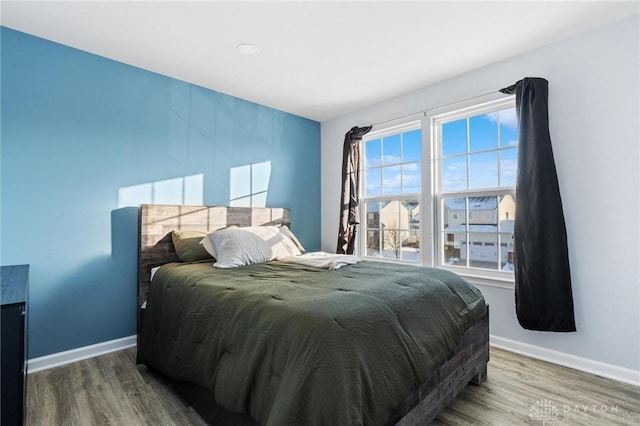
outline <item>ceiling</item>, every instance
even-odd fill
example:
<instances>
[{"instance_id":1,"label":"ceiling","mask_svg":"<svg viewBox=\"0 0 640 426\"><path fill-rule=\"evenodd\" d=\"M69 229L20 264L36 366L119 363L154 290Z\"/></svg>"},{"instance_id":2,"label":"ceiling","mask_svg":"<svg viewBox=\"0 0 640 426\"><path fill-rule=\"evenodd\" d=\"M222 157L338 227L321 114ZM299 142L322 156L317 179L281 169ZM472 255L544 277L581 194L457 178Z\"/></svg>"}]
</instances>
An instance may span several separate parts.
<instances>
[{"instance_id":1,"label":"ceiling","mask_svg":"<svg viewBox=\"0 0 640 426\"><path fill-rule=\"evenodd\" d=\"M99 1L65 2L2 1L0 22L5 26L145 69L319 121L323 121L594 28L640 13L640 2L368 2L362 1L340 2L192 2L176 1L153 2ZM235 48L240 43L254 43L260 50L255 56L243 56Z\"/></svg>"}]
</instances>

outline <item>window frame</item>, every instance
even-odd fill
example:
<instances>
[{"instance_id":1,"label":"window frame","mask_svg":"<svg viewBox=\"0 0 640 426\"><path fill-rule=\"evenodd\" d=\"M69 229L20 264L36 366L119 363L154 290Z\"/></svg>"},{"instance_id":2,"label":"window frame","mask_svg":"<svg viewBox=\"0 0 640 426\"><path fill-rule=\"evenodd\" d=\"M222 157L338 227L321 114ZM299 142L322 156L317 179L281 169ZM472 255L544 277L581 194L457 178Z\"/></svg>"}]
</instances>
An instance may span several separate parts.
<instances>
[{"instance_id":1,"label":"window frame","mask_svg":"<svg viewBox=\"0 0 640 426\"><path fill-rule=\"evenodd\" d=\"M413 118L388 126L371 131L364 136L360 145L360 176L361 174L359 193L361 194L360 199L360 221L358 242L356 245L356 254L371 261L377 261L397 263L420 266L424 264L423 255L424 243L423 226L423 222L421 217L419 236L420 234L418 259L417 262L400 259L381 257L366 256L367 244L367 232L369 229L367 225L367 214L366 203L372 202L391 201L412 201L417 200L422 214L424 179L424 161L425 157L424 153L425 139L423 120L417 120ZM378 196L366 197L365 145L367 141L373 140L409 132L415 130L420 130L421 138L421 158L419 162L421 171L421 191L417 193L382 194ZM398 165L405 164L405 161L397 164ZM415 161L409 161L408 163L412 163Z\"/></svg>"},{"instance_id":2,"label":"window frame","mask_svg":"<svg viewBox=\"0 0 640 426\"><path fill-rule=\"evenodd\" d=\"M452 271L477 284L506 288L514 288L514 273L510 272L444 264L439 260L442 244L445 237L441 229L442 215L440 208L442 194L440 190L441 181L440 166L439 127L435 124L445 116L448 122L475 115L479 115L515 107L515 95L507 96L497 93L485 96L479 101L477 97L461 102L456 102L378 125L363 138L360 149L361 166L360 195L360 221L358 242L356 246L356 254L368 261L376 261L407 264L426 267L434 267ZM421 172L422 180L421 193L417 195L394 194L389 196L365 197L366 174L364 145L367 141L416 129L421 129ZM417 198L420 206L420 250L418 262L413 262L387 258L366 256L367 219L366 202L385 201L391 199L413 200ZM487 195L487 190L460 190L460 196ZM497 189L490 195L512 194L515 200L515 187L511 189ZM501 249L499 239L497 249Z\"/></svg>"},{"instance_id":3,"label":"window frame","mask_svg":"<svg viewBox=\"0 0 640 426\"><path fill-rule=\"evenodd\" d=\"M433 154L432 160L433 164L434 194L433 200L434 222L433 246L434 254L432 266L451 271L482 284L513 285L515 278L513 271L493 270L468 266L451 265L444 262L443 257L444 237L442 198L452 196L469 197L511 195L516 200L515 187L500 187L485 189L470 189L450 191L440 191L442 186L440 132L441 124L479 115L487 114L515 107L515 96L511 95L506 97L500 96L495 99L484 102L475 102L441 111L429 117L429 122L431 138L430 143ZM500 232L496 231L498 256L499 257L501 248ZM472 219L471 214L468 210L469 223ZM500 174L500 157L498 163L498 171ZM499 146L495 149L498 151L505 148ZM470 247L468 240L466 245Z\"/></svg>"}]
</instances>

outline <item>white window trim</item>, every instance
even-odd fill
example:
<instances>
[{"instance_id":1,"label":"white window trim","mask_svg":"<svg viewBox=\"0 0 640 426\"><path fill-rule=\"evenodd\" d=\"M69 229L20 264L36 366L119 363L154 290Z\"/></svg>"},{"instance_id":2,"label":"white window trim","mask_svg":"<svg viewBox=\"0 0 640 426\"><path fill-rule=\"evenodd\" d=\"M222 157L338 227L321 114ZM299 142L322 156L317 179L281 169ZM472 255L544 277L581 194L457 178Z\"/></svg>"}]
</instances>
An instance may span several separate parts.
<instances>
[{"instance_id":1,"label":"white window trim","mask_svg":"<svg viewBox=\"0 0 640 426\"><path fill-rule=\"evenodd\" d=\"M366 256L367 220L367 212L363 205L367 202L385 201L390 199L397 200L416 200L420 203L421 215L424 192L422 189L420 194L405 194L383 195L372 197L365 197L365 184L366 178L364 142L370 140L382 138L414 130L421 130L421 168L422 178L424 181L424 149L425 143L424 120L416 120L415 115L412 115L393 125L378 128L367 133L363 139L363 143L360 144L360 166L361 174L359 193L361 193L359 207L360 225L358 229L357 241L355 253L368 261L377 261L419 266L424 264L424 253L425 245L423 244L424 238L423 223L421 217L420 242L420 249L417 263L400 259Z\"/></svg>"},{"instance_id":2,"label":"white window trim","mask_svg":"<svg viewBox=\"0 0 640 426\"><path fill-rule=\"evenodd\" d=\"M485 114L515 106L515 97L496 94L495 98L482 103L477 103L472 100L464 104L458 104L454 107L440 110L435 114L426 117L430 131L429 145L433 151L432 161L433 165L432 176L435 185L433 189L434 197L432 206L433 214L433 228L438 231L433 233L433 267L449 270L468 279L473 282L480 284L512 287L515 279L514 273L495 270L449 265L438 261L438 250L443 244L443 237L440 231L441 212L438 214L442 194L435 189L441 186L441 174L439 170L439 123L455 121L467 117L471 114ZM487 195L485 190L465 190L459 192L461 196L478 196ZM513 193L510 189L497 188L491 193ZM455 191L451 191L446 194L451 195Z\"/></svg>"},{"instance_id":3,"label":"white window trim","mask_svg":"<svg viewBox=\"0 0 640 426\"><path fill-rule=\"evenodd\" d=\"M394 120L396 124L372 130L366 136L366 140L379 138L417 128L421 128L422 144L422 159L421 163L422 183L422 192L419 198L421 219L420 228L421 237L419 263L415 263L393 259L368 257L363 254L363 250L366 246L366 212L363 207L365 196L361 197L359 238L355 253L369 261L373 261L416 265L426 267L435 267L457 273L475 284L512 289L514 284L514 275L507 272L442 264L437 264L436 255L442 238L436 218L440 194L436 192L436 184L439 188L439 179L437 159L437 129L435 125L436 120L444 116L452 121L467 116L471 113L486 107L485 113L497 111L515 105L515 98L496 93L485 96L485 102L480 102L476 99L458 102L407 117L401 121ZM361 170L364 175L364 144L362 144L361 159ZM360 184L360 194L364 194L364 177ZM375 201L375 197L369 197L366 201ZM463 191L467 195L473 191ZM415 195L407 197L415 200ZM422 117L416 122L418 116ZM499 190L506 192L510 190Z\"/></svg>"},{"instance_id":4,"label":"white window trim","mask_svg":"<svg viewBox=\"0 0 640 426\"><path fill-rule=\"evenodd\" d=\"M363 140L368 140L381 138L401 133L408 131L419 129L419 123L421 123L421 120L416 120L415 118L408 121L386 127L381 127L375 130L371 130L370 132L365 135Z\"/></svg>"}]
</instances>

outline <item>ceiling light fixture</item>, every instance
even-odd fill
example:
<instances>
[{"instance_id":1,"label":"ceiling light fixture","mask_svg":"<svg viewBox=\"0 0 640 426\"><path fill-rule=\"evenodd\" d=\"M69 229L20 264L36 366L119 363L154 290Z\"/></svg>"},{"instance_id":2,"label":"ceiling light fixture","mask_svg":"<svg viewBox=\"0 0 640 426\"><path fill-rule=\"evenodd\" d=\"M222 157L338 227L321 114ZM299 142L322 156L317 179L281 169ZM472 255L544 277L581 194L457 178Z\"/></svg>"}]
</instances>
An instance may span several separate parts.
<instances>
[{"instance_id":1,"label":"ceiling light fixture","mask_svg":"<svg viewBox=\"0 0 640 426\"><path fill-rule=\"evenodd\" d=\"M253 56L259 53L259 49L254 45L249 43L241 43L236 46L236 49L242 54L248 56Z\"/></svg>"}]
</instances>

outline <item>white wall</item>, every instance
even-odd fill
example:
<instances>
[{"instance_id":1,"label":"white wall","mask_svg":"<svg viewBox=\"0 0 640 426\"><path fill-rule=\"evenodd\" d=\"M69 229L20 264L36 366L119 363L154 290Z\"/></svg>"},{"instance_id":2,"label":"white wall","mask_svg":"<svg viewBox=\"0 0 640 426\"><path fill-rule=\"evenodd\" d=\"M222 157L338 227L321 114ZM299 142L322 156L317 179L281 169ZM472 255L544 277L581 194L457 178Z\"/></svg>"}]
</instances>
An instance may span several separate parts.
<instances>
[{"instance_id":1,"label":"white wall","mask_svg":"<svg viewBox=\"0 0 640 426\"><path fill-rule=\"evenodd\" d=\"M640 17L631 18L427 87L422 89L322 123L322 246L325 251L335 251L337 239L341 157L344 133L353 126L375 123L493 91L509 85L526 76L544 77L550 81L550 128L567 228L577 328L577 333L549 333L526 331L518 325L515 315L513 288L479 286L491 307L491 331L493 342L536 355L640 384L640 210L639 98L640 94L639 37Z\"/></svg>"}]
</instances>

